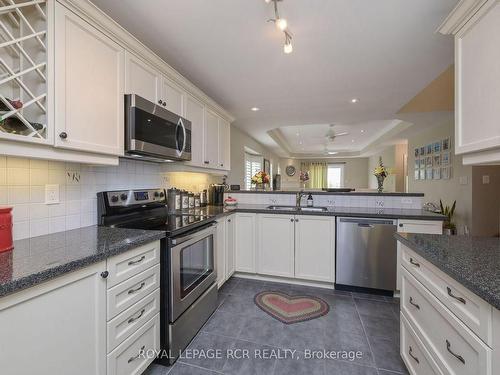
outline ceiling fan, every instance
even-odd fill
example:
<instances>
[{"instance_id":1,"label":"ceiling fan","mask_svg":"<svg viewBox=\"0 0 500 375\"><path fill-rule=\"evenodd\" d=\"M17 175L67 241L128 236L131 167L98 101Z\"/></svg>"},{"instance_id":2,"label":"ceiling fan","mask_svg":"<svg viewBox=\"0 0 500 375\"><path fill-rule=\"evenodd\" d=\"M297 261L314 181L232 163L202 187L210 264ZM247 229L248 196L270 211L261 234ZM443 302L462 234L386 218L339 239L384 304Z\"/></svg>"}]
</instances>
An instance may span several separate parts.
<instances>
[{"instance_id":1,"label":"ceiling fan","mask_svg":"<svg viewBox=\"0 0 500 375\"><path fill-rule=\"evenodd\" d=\"M328 131L325 135L325 137L328 142L332 142L334 141L336 137L344 136L349 134L349 132L344 132L336 133L334 129L333 130L334 125L332 124L331 124Z\"/></svg>"}]
</instances>

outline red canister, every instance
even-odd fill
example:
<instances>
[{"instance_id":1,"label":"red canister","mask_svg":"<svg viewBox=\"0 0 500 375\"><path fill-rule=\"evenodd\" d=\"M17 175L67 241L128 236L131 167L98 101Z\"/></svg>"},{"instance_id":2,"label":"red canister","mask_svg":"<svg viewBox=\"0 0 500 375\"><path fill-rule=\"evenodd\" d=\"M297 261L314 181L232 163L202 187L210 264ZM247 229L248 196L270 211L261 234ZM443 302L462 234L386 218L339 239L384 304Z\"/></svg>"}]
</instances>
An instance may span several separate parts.
<instances>
[{"instance_id":1,"label":"red canister","mask_svg":"<svg viewBox=\"0 0 500 375\"><path fill-rule=\"evenodd\" d=\"M12 227L13 227L12 220L12 207L0 207L0 252L11 250L13 248L13 244Z\"/></svg>"}]
</instances>

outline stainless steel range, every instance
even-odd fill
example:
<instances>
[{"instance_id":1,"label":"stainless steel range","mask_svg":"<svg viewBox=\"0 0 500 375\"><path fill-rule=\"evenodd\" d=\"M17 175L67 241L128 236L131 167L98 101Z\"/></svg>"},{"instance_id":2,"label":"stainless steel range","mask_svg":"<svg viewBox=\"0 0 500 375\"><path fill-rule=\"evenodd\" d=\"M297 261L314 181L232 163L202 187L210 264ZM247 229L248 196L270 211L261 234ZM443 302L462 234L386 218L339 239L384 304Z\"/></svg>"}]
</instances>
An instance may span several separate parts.
<instances>
[{"instance_id":1,"label":"stainless steel range","mask_svg":"<svg viewBox=\"0 0 500 375\"><path fill-rule=\"evenodd\" d=\"M101 192L97 194L98 206L98 225L129 228L166 231L167 238L162 241L161 254L161 344L163 351L159 361L163 364L172 364L215 310L217 305L217 291L215 265L215 218L203 215L201 209L195 209L188 212L169 214L166 204L166 197L164 189L148 189L144 190L130 190Z\"/></svg>"}]
</instances>

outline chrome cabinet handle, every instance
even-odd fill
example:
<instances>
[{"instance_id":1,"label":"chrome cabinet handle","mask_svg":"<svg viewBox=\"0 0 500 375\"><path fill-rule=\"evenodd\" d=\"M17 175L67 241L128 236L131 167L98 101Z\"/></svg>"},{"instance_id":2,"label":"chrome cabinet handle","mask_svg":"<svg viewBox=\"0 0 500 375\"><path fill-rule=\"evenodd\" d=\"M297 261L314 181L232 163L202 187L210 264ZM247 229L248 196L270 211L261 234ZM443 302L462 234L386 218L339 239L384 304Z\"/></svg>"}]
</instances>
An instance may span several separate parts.
<instances>
[{"instance_id":1,"label":"chrome cabinet handle","mask_svg":"<svg viewBox=\"0 0 500 375\"><path fill-rule=\"evenodd\" d=\"M299 222L299 219L295 219L295 222Z\"/></svg>"},{"instance_id":2,"label":"chrome cabinet handle","mask_svg":"<svg viewBox=\"0 0 500 375\"><path fill-rule=\"evenodd\" d=\"M451 354L461 362L465 365L465 359L461 356L455 353L451 350L451 346L450 342L446 339L446 341L447 351Z\"/></svg>"},{"instance_id":3,"label":"chrome cabinet handle","mask_svg":"<svg viewBox=\"0 0 500 375\"><path fill-rule=\"evenodd\" d=\"M145 286L145 282L142 282L140 286L138 288L134 289L130 289L128 292L128 294L131 294L136 292L140 290Z\"/></svg>"},{"instance_id":4,"label":"chrome cabinet handle","mask_svg":"<svg viewBox=\"0 0 500 375\"><path fill-rule=\"evenodd\" d=\"M466 300L464 298L456 296L452 293L451 288L447 287L447 292L449 296L455 299L464 304L466 304Z\"/></svg>"},{"instance_id":5,"label":"chrome cabinet handle","mask_svg":"<svg viewBox=\"0 0 500 375\"><path fill-rule=\"evenodd\" d=\"M135 356L131 357L128 359L128 363L130 363L135 360L139 358L144 351L145 350L145 346L143 345L140 350L138 354Z\"/></svg>"},{"instance_id":6,"label":"chrome cabinet handle","mask_svg":"<svg viewBox=\"0 0 500 375\"><path fill-rule=\"evenodd\" d=\"M409 346L409 350L408 353L410 357L414 360L415 360L416 363L419 364L419 359L414 355L413 354L412 350L413 350L411 346Z\"/></svg>"},{"instance_id":7,"label":"chrome cabinet handle","mask_svg":"<svg viewBox=\"0 0 500 375\"><path fill-rule=\"evenodd\" d=\"M289 220L292 222L294 222L294 219L292 218Z\"/></svg>"},{"instance_id":8,"label":"chrome cabinet handle","mask_svg":"<svg viewBox=\"0 0 500 375\"><path fill-rule=\"evenodd\" d=\"M209 161L204 161L204 164L209 164Z\"/></svg>"},{"instance_id":9,"label":"chrome cabinet handle","mask_svg":"<svg viewBox=\"0 0 500 375\"><path fill-rule=\"evenodd\" d=\"M134 265L139 263L143 261L146 258L144 254L140 259L133 261L129 261L128 263L129 267L130 265Z\"/></svg>"},{"instance_id":10,"label":"chrome cabinet handle","mask_svg":"<svg viewBox=\"0 0 500 375\"><path fill-rule=\"evenodd\" d=\"M420 264L417 262L412 259L414 258L410 258L409 262L413 265L417 267L420 267Z\"/></svg>"},{"instance_id":11,"label":"chrome cabinet handle","mask_svg":"<svg viewBox=\"0 0 500 375\"><path fill-rule=\"evenodd\" d=\"M128 324L129 324L141 318L145 312L145 309L142 309L140 313L137 317L132 317L128 320Z\"/></svg>"},{"instance_id":12,"label":"chrome cabinet handle","mask_svg":"<svg viewBox=\"0 0 500 375\"><path fill-rule=\"evenodd\" d=\"M420 310L420 306L417 303L413 302L413 299L410 295L409 302L409 303L415 307L419 310Z\"/></svg>"},{"instance_id":13,"label":"chrome cabinet handle","mask_svg":"<svg viewBox=\"0 0 500 375\"><path fill-rule=\"evenodd\" d=\"M68 136L66 132L61 132L59 135L60 138L63 139L67 139Z\"/></svg>"}]
</instances>

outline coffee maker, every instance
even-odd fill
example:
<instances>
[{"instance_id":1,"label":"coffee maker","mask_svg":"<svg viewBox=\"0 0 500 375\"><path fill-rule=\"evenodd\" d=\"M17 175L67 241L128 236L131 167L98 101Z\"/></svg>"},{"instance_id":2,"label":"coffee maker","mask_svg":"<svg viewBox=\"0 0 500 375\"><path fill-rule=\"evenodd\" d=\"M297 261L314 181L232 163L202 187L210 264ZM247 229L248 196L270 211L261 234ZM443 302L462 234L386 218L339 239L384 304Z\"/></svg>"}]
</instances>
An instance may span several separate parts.
<instances>
[{"instance_id":1,"label":"coffee maker","mask_svg":"<svg viewBox=\"0 0 500 375\"><path fill-rule=\"evenodd\" d=\"M226 189L226 185L224 184L211 184L209 187L208 201L209 205L218 206L223 206L224 204L224 193Z\"/></svg>"}]
</instances>

